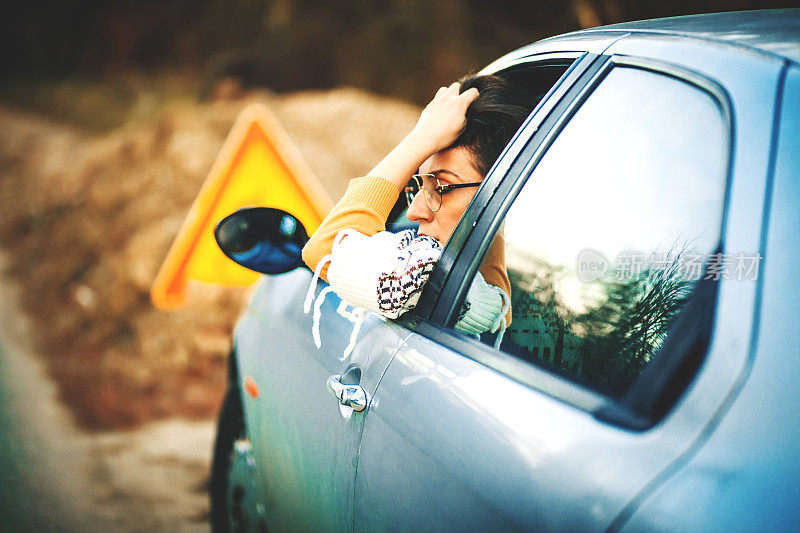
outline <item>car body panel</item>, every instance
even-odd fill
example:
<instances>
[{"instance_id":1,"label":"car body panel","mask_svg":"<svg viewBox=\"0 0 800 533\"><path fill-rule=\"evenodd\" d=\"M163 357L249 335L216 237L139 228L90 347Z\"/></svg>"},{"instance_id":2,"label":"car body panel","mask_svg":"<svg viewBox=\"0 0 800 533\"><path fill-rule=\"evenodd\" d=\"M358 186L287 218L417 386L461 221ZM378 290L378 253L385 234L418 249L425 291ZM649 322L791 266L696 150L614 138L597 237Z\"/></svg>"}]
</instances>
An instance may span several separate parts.
<instances>
[{"instance_id":1,"label":"car body panel","mask_svg":"<svg viewBox=\"0 0 800 533\"><path fill-rule=\"evenodd\" d=\"M592 42L584 47L596 53L600 53L602 45L610 43L622 36L656 36L676 38L680 41L699 41L714 42L739 51L747 49L800 63L800 42L797 37L800 33L800 10L794 9L702 14L628 22L595 27L547 38L510 53L500 59L523 56L538 50L557 50L561 48L572 49L581 43Z\"/></svg>"},{"instance_id":2,"label":"car body panel","mask_svg":"<svg viewBox=\"0 0 800 533\"><path fill-rule=\"evenodd\" d=\"M582 31L580 35L605 34L611 32L626 32L633 35L667 35L679 37L683 40L696 40L715 41L730 47L754 49L766 54L778 56L800 62L800 43L797 38L800 33L800 11L795 9L704 14L682 17L675 17L620 23Z\"/></svg>"},{"instance_id":3,"label":"car body panel","mask_svg":"<svg viewBox=\"0 0 800 533\"><path fill-rule=\"evenodd\" d=\"M351 528L353 487L364 414L341 412L336 399L327 391L326 384L329 376L344 373L349 365L357 365L362 371L360 383L371 395L392 357L408 333L401 327L391 324L374 314L364 317L353 352L344 358L356 321L350 306L338 312L341 301L334 293L329 293L319 308L324 325L321 335L322 347L318 350L311 339L312 316L303 313L303 303L311 276L306 269L298 269L283 275L263 278L237 327L235 337L239 376L243 381L248 375L255 380L260 390L258 399L244 393L243 402L247 431L253 445L253 455L259 466L259 482L268 496L266 502L269 528L280 530L301 528L314 530L347 529Z\"/></svg>"}]
</instances>

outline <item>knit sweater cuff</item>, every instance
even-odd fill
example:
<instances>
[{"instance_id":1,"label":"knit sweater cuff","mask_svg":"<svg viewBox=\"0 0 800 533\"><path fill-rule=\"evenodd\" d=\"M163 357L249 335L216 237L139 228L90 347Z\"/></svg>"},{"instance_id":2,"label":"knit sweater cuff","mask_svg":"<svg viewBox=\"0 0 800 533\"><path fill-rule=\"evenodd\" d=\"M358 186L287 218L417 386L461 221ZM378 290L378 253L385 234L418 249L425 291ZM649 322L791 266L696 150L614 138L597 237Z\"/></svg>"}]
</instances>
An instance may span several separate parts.
<instances>
[{"instance_id":1,"label":"knit sweater cuff","mask_svg":"<svg viewBox=\"0 0 800 533\"><path fill-rule=\"evenodd\" d=\"M367 205L373 207L376 213L385 221L388 217L399 196L400 190L392 182L380 177L361 177L350 180L347 190L339 204L342 205Z\"/></svg>"}]
</instances>

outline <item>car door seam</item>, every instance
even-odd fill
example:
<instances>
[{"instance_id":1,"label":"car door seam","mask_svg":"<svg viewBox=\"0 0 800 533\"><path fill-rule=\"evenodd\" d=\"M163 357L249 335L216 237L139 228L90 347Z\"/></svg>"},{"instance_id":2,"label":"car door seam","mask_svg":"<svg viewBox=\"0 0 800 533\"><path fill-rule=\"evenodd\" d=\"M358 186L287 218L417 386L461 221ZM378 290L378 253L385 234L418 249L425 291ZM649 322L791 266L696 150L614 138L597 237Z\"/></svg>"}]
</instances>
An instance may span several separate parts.
<instances>
[{"instance_id":1,"label":"car door seam","mask_svg":"<svg viewBox=\"0 0 800 533\"><path fill-rule=\"evenodd\" d=\"M356 491L358 476L358 472L364 432L366 428L366 424L367 420L366 416L369 412L376 395L381 382L393 360L408 340L415 333L409 330L408 333L398 345L396 350L387 363L376 383L371 396L370 403L365 413L359 437L356 456L355 458L352 501L351 518L351 531L355 532L356 508L357 503L356 498Z\"/></svg>"}]
</instances>

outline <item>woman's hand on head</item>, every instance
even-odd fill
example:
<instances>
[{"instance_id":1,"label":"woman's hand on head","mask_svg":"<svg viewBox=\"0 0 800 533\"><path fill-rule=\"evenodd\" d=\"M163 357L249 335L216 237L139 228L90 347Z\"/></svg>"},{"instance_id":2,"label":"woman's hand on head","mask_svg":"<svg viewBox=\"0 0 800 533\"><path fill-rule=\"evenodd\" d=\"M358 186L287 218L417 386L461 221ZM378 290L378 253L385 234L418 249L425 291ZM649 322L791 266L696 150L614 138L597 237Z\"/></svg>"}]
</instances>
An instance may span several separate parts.
<instances>
[{"instance_id":1,"label":"woman's hand on head","mask_svg":"<svg viewBox=\"0 0 800 533\"><path fill-rule=\"evenodd\" d=\"M460 94L460 84L456 82L447 87L440 88L432 100L422 112L418 121L411 135L428 145L432 154L448 147L455 141L466 126L466 111L470 104L480 95L476 88L471 88Z\"/></svg>"},{"instance_id":2,"label":"woman's hand on head","mask_svg":"<svg viewBox=\"0 0 800 533\"><path fill-rule=\"evenodd\" d=\"M381 177L391 182L401 191L409 179L430 156L452 145L466 125L466 111L469 106L479 95L478 89L472 88L460 94L460 84L456 82L446 88L442 87L422 113L414 129L366 175Z\"/></svg>"}]
</instances>

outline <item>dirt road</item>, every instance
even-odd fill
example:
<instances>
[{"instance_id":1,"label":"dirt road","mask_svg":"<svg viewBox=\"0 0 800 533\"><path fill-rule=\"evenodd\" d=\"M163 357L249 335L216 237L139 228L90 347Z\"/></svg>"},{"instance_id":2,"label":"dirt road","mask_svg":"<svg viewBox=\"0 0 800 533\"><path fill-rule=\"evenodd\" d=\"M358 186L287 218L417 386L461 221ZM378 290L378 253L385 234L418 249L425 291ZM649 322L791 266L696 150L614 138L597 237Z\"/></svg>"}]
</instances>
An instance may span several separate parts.
<instances>
[{"instance_id":1,"label":"dirt road","mask_svg":"<svg viewBox=\"0 0 800 533\"><path fill-rule=\"evenodd\" d=\"M57 399L55 386L44 372L44 366L32 349L31 331L16 304L20 288L0 277L0 491L0 531L208 531L208 504L205 487L214 432L213 422L190 422L170 420L148 425L133 432L83 433L77 430L69 412ZM0 255L0 272L5 263Z\"/></svg>"}]
</instances>

